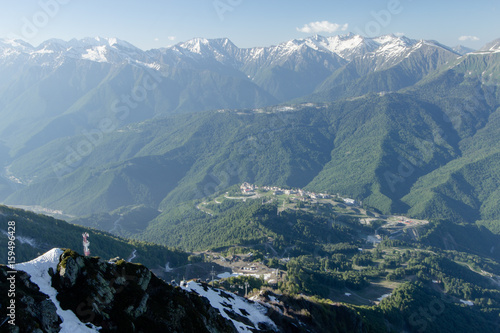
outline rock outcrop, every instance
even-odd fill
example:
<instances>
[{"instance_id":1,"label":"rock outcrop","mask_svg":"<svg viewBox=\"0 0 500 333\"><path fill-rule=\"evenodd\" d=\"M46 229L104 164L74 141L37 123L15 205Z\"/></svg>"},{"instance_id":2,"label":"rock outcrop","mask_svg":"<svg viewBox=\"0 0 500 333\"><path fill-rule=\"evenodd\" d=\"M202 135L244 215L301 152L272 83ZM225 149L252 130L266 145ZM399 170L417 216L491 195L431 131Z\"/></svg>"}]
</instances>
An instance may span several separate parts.
<instances>
[{"instance_id":1,"label":"rock outcrop","mask_svg":"<svg viewBox=\"0 0 500 333\"><path fill-rule=\"evenodd\" d=\"M14 316L15 327L6 322L0 328L0 332L17 332L21 333L25 332L40 333L44 332L51 333L59 332L59 328L61 320L56 313L56 307L52 302L45 294L41 293L39 287L30 281L30 277L26 272L18 271L15 275L15 311ZM10 284L7 278L13 275L9 273L8 267L0 264L0 290L2 293L0 300L2 316L0 323L4 321L4 315L9 312L6 310L11 298L7 296L10 288Z\"/></svg>"},{"instance_id":2,"label":"rock outcrop","mask_svg":"<svg viewBox=\"0 0 500 333\"><path fill-rule=\"evenodd\" d=\"M151 271L141 264L134 264L120 260L115 263L110 263L96 257L84 257L71 250L66 250L61 256L61 260L52 279L52 285L58 292L58 299L63 309L71 309L81 321L91 323L102 328L100 332L206 332L214 333L219 332L236 332L233 324L225 319L211 306L207 300L195 294L187 292L178 287L174 287L157 278Z\"/></svg>"}]
</instances>

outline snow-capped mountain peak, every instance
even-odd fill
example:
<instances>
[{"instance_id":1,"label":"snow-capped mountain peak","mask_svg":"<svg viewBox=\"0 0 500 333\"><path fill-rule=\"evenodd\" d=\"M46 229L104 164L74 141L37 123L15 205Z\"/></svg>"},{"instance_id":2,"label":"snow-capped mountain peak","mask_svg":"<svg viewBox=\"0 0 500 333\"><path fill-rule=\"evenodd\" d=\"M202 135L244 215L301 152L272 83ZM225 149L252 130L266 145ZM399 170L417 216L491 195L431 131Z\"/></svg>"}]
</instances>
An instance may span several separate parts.
<instances>
[{"instance_id":1,"label":"snow-capped mountain peak","mask_svg":"<svg viewBox=\"0 0 500 333\"><path fill-rule=\"evenodd\" d=\"M0 46L7 47L9 47L19 49L33 49L33 46L30 44L22 40L18 39L14 39L0 38Z\"/></svg>"},{"instance_id":2,"label":"snow-capped mountain peak","mask_svg":"<svg viewBox=\"0 0 500 333\"><path fill-rule=\"evenodd\" d=\"M494 40L491 42L482 47L479 51L484 52L499 52L500 50L500 38L495 40Z\"/></svg>"},{"instance_id":3,"label":"snow-capped mountain peak","mask_svg":"<svg viewBox=\"0 0 500 333\"><path fill-rule=\"evenodd\" d=\"M237 60L235 58L240 49L227 38L212 39L200 38L195 38L188 41L177 44L166 49L181 55L192 57L199 57L207 59L214 59L219 62L224 63L233 63Z\"/></svg>"},{"instance_id":4,"label":"snow-capped mountain peak","mask_svg":"<svg viewBox=\"0 0 500 333\"><path fill-rule=\"evenodd\" d=\"M344 35L328 36L314 35L304 39L289 40L274 46L249 48L245 49L239 48L226 38L214 39L196 38L159 50L152 50L145 52L125 41L115 38L91 37L66 41L55 39L51 39L42 43L36 48L22 41L6 40L0 40L0 57L5 58L17 55L24 54L39 64L58 66L66 57L96 62L114 63L153 63L159 61L158 56L167 64L174 65L182 58L187 57L199 61L214 60L220 63L238 68L247 64L281 64L293 58L297 60L306 57L317 57L312 55L316 51L317 56L335 59L334 63L349 61L365 56L376 57L381 61L403 57L414 48L418 41L403 36L387 35L371 38L349 33ZM489 47L495 48L496 44Z\"/></svg>"},{"instance_id":5,"label":"snow-capped mountain peak","mask_svg":"<svg viewBox=\"0 0 500 333\"><path fill-rule=\"evenodd\" d=\"M361 36L350 33L351 34L326 37L316 35L306 39L306 44L315 49L327 51L336 54L345 59L351 59L362 54L373 50L375 46L371 43L367 42L367 39Z\"/></svg>"},{"instance_id":6,"label":"snow-capped mountain peak","mask_svg":"<svg viewBox=\"0 0 500 333\"><path fill-rule=\"evenodd\" d=\"M193 53L196 53L202 55L204 50L204 49L208 48L209 43L208 39L204 38L195 38L190 40L183 43L178 44L178 46L184 49L186 49Z\"/></svg>"},{"instance_id":7,"label":"snow-capped mountain peak","mask_svg":"<svg viewBox=\"0 0 500 333\"><path fill-rule=\"evenodd\" d=\"M18 56L33 51L33 46L21 40L9 39L0 39L0 59L4 59Z\"/></svg>"},{"instance_id":8,"label":"snow-capped mountain peak","mask_svg":"<svg viewBox=\"0 0 500 333\"><path fill-rule=\"evenodd\" d=\"M11 59L22 54L33 62L39 65L56 67L63 63L66 59L73 59L115 64L119 64L125 62L140 64L147 64L155 62L149 58L144 51L125 41L115 38L89 37L81 39L73 39L66 41L59 39L49 39L34 47L22 41L14 40L0 40L0 59Z\"/></svg>"}]
</instances>

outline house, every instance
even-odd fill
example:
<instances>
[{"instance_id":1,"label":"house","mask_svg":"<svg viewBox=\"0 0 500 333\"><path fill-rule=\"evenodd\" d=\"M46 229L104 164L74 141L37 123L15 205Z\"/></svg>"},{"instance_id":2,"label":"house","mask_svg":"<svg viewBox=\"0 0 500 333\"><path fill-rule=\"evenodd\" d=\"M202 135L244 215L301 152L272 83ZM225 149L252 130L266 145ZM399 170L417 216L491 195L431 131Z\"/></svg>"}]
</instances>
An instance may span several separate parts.
<instances>
[{"instance_id":1,"label":"house","mask_svg":"<svg viewBox=\"0 0 500 333\"><path fill-rule=\"evenodd\" d=\"M348 198L343 198L344 203L348 205L355 205L356 201L354 199Z\"/></svg>"}]
</instances>

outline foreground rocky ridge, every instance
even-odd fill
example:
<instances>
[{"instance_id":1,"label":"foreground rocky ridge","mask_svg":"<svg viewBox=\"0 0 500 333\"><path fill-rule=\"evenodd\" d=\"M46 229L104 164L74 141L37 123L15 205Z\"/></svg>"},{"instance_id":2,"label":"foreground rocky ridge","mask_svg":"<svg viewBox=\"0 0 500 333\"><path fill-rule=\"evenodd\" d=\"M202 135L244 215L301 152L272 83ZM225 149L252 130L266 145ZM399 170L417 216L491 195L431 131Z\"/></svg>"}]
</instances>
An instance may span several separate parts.
<instances>
[{"instance_id":1,"label":"foreground rocky ridge","mask_svg":"<svg viewBox=\"0 0 500 333\"><path fill-rule=\"evenodd\" d=\"M114 263L108 263L96 257L88 258L80 256L74 251L66 250L63 254L53 277L53 286L58 292L58 298L62 307L72 309L82 322L90 322L102 328L102 332L235 332L234 327L217 313L206 300L191 293L185 292L166 283L155 276L143 265L130 263L120 260Z\"/></svg>"},{"instance_id":2,"label":"foreground rocky ridge","mask_svg":"<svg viewBox=\"0 0 500 333\"><path fill-rule=\"evenodd\" d=\"M192 280L183 289L166 283L141 264L133 264L123 260L106 261L96 257L84 257L73 251L55 249L50 251L55 260L45 273L27 268L33 276L22 271L17 272L16 327L9 326L5 323L1 329L9 329L13 332L66 332L70 326L73 332L81 330L92 332L289 332L321 332L332 330L338 332L368 332L369 330L356 312L342 306L320 305L305 299L276 295L263 291L252 301ZM46 275L46 284L53 288L59 304L55 305L41 290L45 288L34 283ZM8 267L1 265L0 270L0 289L8 291ZM29 265L47 268L37 262L47 263L46 254L34 260L16 267L21 270ZM65 315L61 319L61 311L70 310L71 317ZM2 308L7 308L8 298L1 301ZM62 323L73 316L75 323Z\"/></svg>"}]
</instances>

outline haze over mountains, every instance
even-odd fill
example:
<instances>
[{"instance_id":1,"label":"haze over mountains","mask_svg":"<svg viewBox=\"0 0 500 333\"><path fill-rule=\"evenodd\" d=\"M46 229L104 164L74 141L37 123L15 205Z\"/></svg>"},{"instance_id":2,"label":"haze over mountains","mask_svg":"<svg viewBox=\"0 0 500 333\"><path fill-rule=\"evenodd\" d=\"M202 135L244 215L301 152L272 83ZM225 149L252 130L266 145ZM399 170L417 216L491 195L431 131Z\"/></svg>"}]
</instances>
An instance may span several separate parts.
<instances>
[{"instance_id":1,"label":"haze over mountains","mask_svg":"<svg viewBox=\"0 0 500 333\"><path fill-rule=\"evenodd\" d=\"M224 108L250 108L270 105L334 88L346 90L346 85L374 71L384 73L390 68L403 66L404 76L386 86L379 86L374 90L395 90L416 82L423 75L440 65L457 57L457 53L437 43L411 40L404 37L386 36L372 39L354 35L327 37L317 36L302 40L296 40L265 48L239 49L227 39L208 40L199 38L164 49L143 51L126 42L111 38L91 38L70 41L48 40L35 48L21 41L1 41L0 46L2 119L0 136L15 153L19 150L26 151L56 138L56 133L62 136L78 133L83 127L94 128L103 117L120 116L127 123L145 120L159 115ZM135 110L125 117L121 111L124 106ZM130 95L134 90L140 105ZM351 93L339 92L337 98ZM423 64L412 64L419 61Z\"/></svg>"},{"instance_id":2,"label":"haze over mountains","mask_svg":"<svg viewBox=\"0 0 500 333\"><path fill-rule=\"evenodd\" d=\"M349 195L383 212L400 212L422 217L444 217L468 223L480 221L492 230L498 230L500 194L496 167L500 152L498 127L500 46L497 39L476 52L452 49L435 41L414 40L390 35L373 38L350 35L327 37L318 36L285 42L276 46L240 49L227 39L195 39L166 48L143 51L126 42L110 38L93 38L69 41L49 40L36 47L19 41L0 41L0 138L4 176L0 189L0 198L7 204L39 205L79 216L141 206L165 215L177 205L220 191L239 182L298 187ZM148 227L147 219L140 228Z\"/></svg>"}]
</instances>

